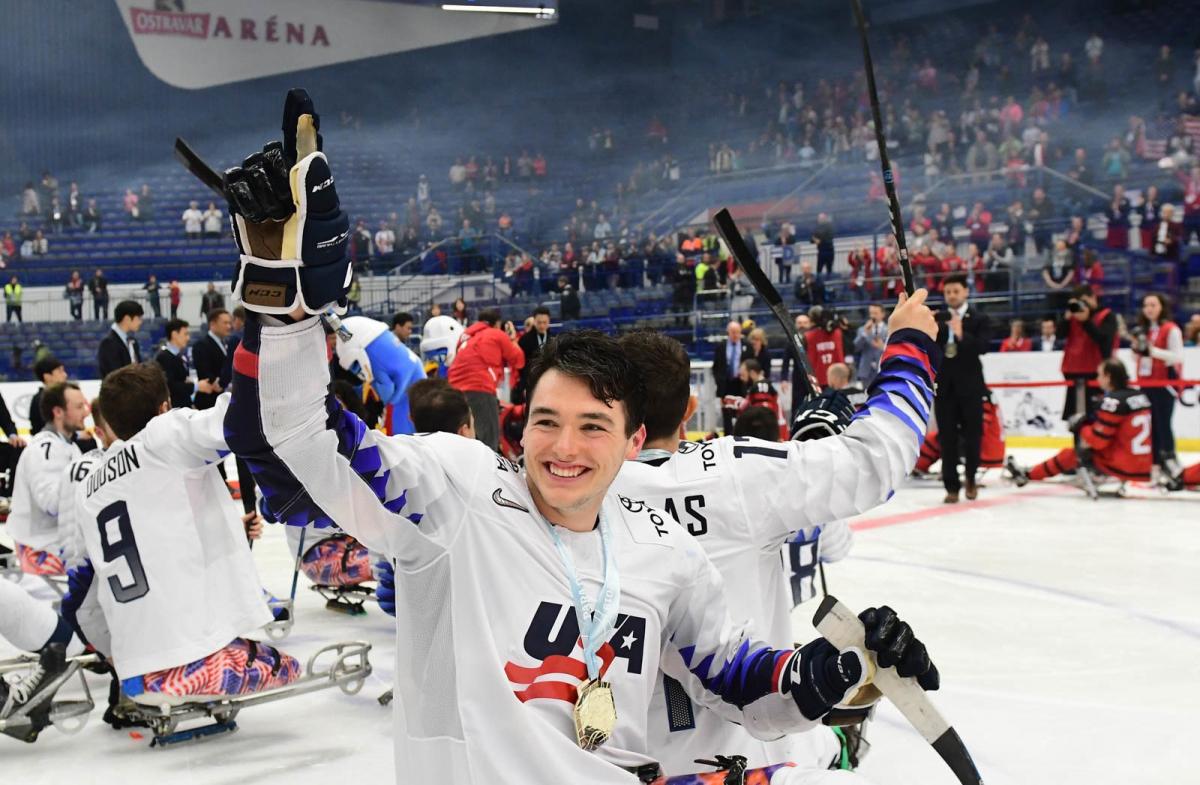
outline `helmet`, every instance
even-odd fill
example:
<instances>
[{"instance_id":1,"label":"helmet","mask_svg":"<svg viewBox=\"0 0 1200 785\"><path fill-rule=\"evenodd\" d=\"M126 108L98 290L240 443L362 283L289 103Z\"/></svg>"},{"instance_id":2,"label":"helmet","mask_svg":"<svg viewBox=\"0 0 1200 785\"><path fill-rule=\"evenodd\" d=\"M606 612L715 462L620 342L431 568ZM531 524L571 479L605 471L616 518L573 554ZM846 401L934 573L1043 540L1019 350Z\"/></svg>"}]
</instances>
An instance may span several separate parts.
<instances>
[{"instance_id":1,"label":"helmet","mask_svg":"<svg viewBox=\"0 0 1200 785\"><path fill-rule=\"evenodd\" d=\"M439 376L446 376L449 366L453 360L464 328L458 321L449 316L441 315L429 319L424 326L420 343L421 357L427 369L435 365Z\"/></svg>"}]
</instances>

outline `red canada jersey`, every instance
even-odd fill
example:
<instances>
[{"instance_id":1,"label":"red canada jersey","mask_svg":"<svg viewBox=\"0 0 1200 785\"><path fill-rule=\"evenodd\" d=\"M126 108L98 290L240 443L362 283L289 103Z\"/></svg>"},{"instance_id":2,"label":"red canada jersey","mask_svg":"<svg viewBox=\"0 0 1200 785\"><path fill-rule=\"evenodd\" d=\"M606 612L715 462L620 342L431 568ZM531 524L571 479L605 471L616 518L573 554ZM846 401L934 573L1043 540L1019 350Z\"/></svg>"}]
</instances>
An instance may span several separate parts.
<instances>
[{"instance_id":1,"label":"red canada jersey","mask_svg":"<svg viewBox=\"0 0 1200 785\"><path fill-rule=\"evenodd\" d=\"M824 387L828 384L827 377L828 368L835 363L844 363L845 357L843 334L841 329L837 328L831 333L819 327L815 327L805 332L804 339L808 358L817 381Z\"/></svg>"},{"instance_id":2,"label":"red canada jersey","mask_svg":"<svg viewBox=\"0 0 1200 785\"><path fill-rule=\"evenodd\" d=\"M1097 469L1124 480L1149 480L1152 464L1151 419L1150 401L1144 391L1126 388L1106 393L1093 420L1084 426L1080 435L1093 451L1092 460Z\"/></svg>"}]
</instances>

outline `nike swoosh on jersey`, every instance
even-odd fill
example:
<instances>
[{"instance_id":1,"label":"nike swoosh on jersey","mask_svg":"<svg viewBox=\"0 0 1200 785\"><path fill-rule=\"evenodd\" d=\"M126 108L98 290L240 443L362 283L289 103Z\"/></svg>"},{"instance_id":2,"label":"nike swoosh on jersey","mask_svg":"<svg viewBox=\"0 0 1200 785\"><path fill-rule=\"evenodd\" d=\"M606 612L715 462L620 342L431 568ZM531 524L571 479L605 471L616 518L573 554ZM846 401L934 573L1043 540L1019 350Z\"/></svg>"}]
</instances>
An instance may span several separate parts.
<instances>
[{"instance_id":1,"label":"nike swoosh on jersey","mask_svg":"<svg viewBox=\"0 0 1200 785\"><path fill-rule=\"evenodd\" d=\"M502 488L497 488L492 495L493 502L499 506L506 507L524 512L529 514L529 509L518 503L502 497Z\"/></svg>"}]
</instances>

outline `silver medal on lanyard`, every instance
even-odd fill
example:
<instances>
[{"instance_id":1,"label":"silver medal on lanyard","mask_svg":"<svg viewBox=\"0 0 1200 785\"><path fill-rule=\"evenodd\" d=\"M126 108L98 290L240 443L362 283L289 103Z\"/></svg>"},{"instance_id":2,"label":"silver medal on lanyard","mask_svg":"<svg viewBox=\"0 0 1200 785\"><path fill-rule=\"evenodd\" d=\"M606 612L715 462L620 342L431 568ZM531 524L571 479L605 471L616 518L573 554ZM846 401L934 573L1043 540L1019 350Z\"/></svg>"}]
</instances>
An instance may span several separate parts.
<instances>
[{"instance_id":1,"label":"silver medal on lanyard","mask_svg":"<svg viewBox=\"0 0 1200 785\"><path fill-rule=\"evenodd\" d=\"M573 713L578 745L585 750L594 750L611 738L617 719L614 698L610 683L601 680L601 667L597 653L614 632L620 596L619 577L608 518L602 510L598 526L602 544L604 569L603 580L594 608L590 607L578 577L570 554L554 526L546 522L565 569L567 579L570 584L583 647L583 653L588 679L579 687Z\"/></svg>"}]
</instances>

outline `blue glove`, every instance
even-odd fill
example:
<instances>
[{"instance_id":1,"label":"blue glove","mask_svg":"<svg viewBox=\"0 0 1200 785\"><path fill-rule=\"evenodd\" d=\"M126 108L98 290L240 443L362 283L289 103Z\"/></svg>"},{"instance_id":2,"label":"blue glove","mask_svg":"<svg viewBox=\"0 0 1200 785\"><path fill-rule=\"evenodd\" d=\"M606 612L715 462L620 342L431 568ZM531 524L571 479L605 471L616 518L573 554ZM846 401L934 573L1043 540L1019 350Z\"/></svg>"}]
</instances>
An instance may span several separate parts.
<instances>
[{"instance_id":1,"label":"blue glove","mask_svg":"<svg viewBox=\"0 0 1200 785\"><path fill-rule=\"evenodd\" d=\"M819 439L839 434L849 426L854 414L854 408L848 397L839 391L828 390L802 404L798 412L792 428L792 440L804 441Z\"/></svg>"},{"instance_id":2,"label":"blue glove","mask_svg":"<svg viewBox=\"0 0 1200 785\"><path fill-rule=\"evenodd\" d=\"M349 218L341 208L330 167L320 148L319 118L307 93L299 88L289 91L284 108L283 142L272 142L245 159L242 165L225 171L224 188L241 257L232 293L248 310L283 316L302 306L308 314L318 315L331 306L344 312L351 276L348 250Z\"/></svg>"},{"instance_id":3,"label":"blue glove","mask_svg":"<svg viewBox=\"0 0 1200 785\"><path fill-rule=\"evenodd\" d=\"M375 593L380 609L390 616L396 616L395 595L394 570L390 561L382 560L375 563L373 567L374 576L377 582Z\"/></svg>"}]
</instances>

